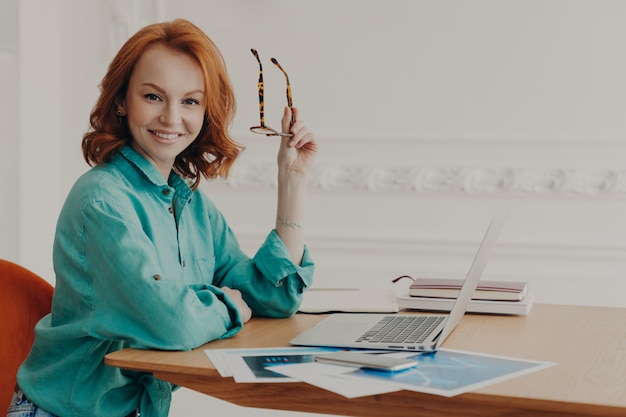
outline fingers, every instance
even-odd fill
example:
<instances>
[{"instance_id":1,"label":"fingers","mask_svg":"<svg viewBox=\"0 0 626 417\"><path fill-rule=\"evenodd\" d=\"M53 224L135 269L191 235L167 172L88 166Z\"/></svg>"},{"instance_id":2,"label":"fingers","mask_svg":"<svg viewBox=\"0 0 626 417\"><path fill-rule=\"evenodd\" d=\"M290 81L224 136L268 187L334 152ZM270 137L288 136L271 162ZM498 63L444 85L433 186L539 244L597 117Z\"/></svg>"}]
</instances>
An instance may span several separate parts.
<instances>
[{"instance_id":1,"label":"fingers","mask_svg":"<svg viewBox=\"0 0 626 417\"><path fill-rule=\"evenodd\" d=\"M291 127L292 126L297 114L297 110L294 108L293 114L291 110L288 106L285 106L284 109L282 118L281 122L282 132L285 133L290 133Z\"/></svg>"},{"instance_id":2,"label":"fingers","mask_svg":"<svg viewBox=\"0 0 626 417\"><path fill-rule=\"evenodd\" d=\"M283 123L283 131L287 131L294 136L287 138L287 146L299 149L307 145L307 144L315 141L315 137L312 131L310 131L303 121L299 117L299 110L295 107L291 110L286 105L284 112L282 121ZM286 126L288 130L284 130ZM293 124L290 123L293 119Z\"/></svg>"},{"instance_id":3,"label":"fingers","mask_svg":"<svg viewBox=\"0 0 626 417\"><path fill-rule=\"evenodd\" d=\"M236 306L244 323L250 320L252 316L252 312L246 302L244 301L240 291L236 289L233 289L225 286L220 288L232 299Z\"/></svg>"}]
</instances>

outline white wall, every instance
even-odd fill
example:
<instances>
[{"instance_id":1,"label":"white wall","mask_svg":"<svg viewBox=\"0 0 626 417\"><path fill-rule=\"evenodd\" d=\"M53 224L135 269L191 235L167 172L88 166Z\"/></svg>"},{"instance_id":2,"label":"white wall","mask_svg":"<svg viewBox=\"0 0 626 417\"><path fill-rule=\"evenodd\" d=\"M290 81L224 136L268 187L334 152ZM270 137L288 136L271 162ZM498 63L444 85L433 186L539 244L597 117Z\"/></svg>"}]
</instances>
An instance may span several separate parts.
<instances>
[{"instance_id":1,"label":"white wall","mask_svg":"<svg viewBox=\"0 0 626 417\"><path fill-rule=\"evenodd\" d=\"M115 49L127 35L150 21L183 17L193 20L218 44L229 66L239 105L232 132L248 148L227 182L203 183L203 188L216 200L241 238L242 245L252 254L273 223L275 142L249 133L247 127L257 122L257 64L248 49L257 47L265 65L267 124L277 124L284 101L284 79L268 60L274 55L290 74L295 104L317 134L322 148L311 186L306 226L309 244L318 263L317 285L381 286L400 274L463 276L491 214L507 205L513 212L485 276L530 281L539 302L626 306L626 220L626 76L626 2L618 0L471 0L344 0L336 1L264 0L207 1L127 0L5 0L0 7L0 136L0 172L6 186L0 196L0 256L20 262L53 282L50 249L56 215L72 182L86 169L79 147L100 80Z\"/></svg>"},{"instance_id":2,"label":"white wall","mask_svg":"<svg viewBox=\"0 0 626 417\"><path fill-rule=\"evenodd\" d=\"M0 92L0 146L0 176L3 180L3 192L0 198L0 256L14 260L18 254L17 244L19 237L19 229L16 220L19 212L15 199L19 197L19 185L14 172L19 168L19 134L18 125L15 121L18 115L19 91L16 80L18 76L17 54L18 46L18 2L14 0L2 4L0 15Z\"/></svg>"},{"instance_id":3,"label":"white wall","mask_svg":"<svg viewBox=\"0 0 626 417\"><path fill-rule=\"evenodd\" d=\"M167 17L190 16L222 47L238 93L239 115L233 129L249 149L227 184L205 184L205 188L219 203L252 253L273 221L273 144L246 132L256 118L256 65L248 49L255 46L266 61L266 116L275 120L284 101L281 74L267 63L275 55L290 73L295 101L318 134L323 148L312 184L307 230L318 264L318 285L380 285L396 275L463 275L491 214L503 206L512 206L512 215L486 276L531 281L539 301L625 306L626 226L623 215L626 205L624 95L626 84L624 77L626 32L621 22L626 12L626 3L615 1L355 1L327 2L323 7L309 2L270 0L261 2L178 2L167 9ZM256 202L254 213L249 208L250 197Z\"/></svg>"}]
</instances>

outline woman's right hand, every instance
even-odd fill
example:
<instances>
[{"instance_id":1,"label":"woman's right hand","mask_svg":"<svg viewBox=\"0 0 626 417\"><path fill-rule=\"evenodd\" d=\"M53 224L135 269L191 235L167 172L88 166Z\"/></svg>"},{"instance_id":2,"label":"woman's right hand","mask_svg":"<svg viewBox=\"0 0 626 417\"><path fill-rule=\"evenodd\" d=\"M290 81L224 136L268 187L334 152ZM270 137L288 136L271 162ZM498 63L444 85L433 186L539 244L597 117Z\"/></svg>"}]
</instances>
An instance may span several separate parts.
<instances>
[{"instance_id":1,"label":"woman's right hand","mask_svg":"<svg viewBox=\"0 0 626 417\"><path fill-rule=\"evenodd\" d=\"M224 286L220 288L225 293L232 299L237 307L243 322L245 323L250 320L252 316L252 312L250 308L244 300L239 290Z\"/></svg>"}]
</instances>

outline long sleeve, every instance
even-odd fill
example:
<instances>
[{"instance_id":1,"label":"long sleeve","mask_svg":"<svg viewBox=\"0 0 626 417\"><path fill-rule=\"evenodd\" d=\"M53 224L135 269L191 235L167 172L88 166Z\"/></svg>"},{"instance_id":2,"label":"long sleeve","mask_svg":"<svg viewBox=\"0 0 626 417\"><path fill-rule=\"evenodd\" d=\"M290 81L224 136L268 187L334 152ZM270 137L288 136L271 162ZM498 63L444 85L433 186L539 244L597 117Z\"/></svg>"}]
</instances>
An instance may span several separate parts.
<instances>
[{"instance_id":1,"label":"long sleeve","mask_svg":"<svg viewBox=\"0 0 626 417\"><path fill-rule=\"evenodd\" d=\"M301 265L297 265L292 262L285 246L274 230L272 230L254 256L250 258L241 251L237 240L224 218L208 198L204 197L203 211L210 213L211 229L214 233L215 257L215 269L214 284L218 286L226 286L240 290L244 298L256 316L279 317L286 317L295 313L301 303L304 290L312 283L314 271L314 263L306 246Z\"/></svg>"}]
</instances>

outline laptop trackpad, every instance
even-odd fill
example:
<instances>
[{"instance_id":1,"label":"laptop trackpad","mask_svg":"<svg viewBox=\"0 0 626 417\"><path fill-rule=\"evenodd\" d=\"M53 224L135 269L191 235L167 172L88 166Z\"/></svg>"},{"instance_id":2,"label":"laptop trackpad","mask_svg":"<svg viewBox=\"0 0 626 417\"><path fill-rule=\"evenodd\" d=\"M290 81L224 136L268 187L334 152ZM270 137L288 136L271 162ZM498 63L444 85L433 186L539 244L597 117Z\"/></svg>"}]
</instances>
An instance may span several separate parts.
<instances>
[{"instance_id":1,"label":"laptop trackpad","mask_svg":"<svg viewBox=\"0 0 626 417\"><path fill-rule=\"evenodd\" d=\"M338 343L340 344L353 342L363 334L369 330L376 321L371 317L376 315L362 314L333 314L322 321L312 328L302 333L290 342L294 344L310 344L314 345L321 344L325 345L328 344L333 345Z\"/></svg>"}]
</instances>

